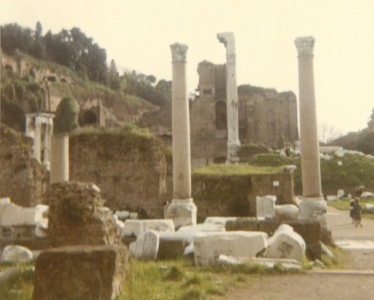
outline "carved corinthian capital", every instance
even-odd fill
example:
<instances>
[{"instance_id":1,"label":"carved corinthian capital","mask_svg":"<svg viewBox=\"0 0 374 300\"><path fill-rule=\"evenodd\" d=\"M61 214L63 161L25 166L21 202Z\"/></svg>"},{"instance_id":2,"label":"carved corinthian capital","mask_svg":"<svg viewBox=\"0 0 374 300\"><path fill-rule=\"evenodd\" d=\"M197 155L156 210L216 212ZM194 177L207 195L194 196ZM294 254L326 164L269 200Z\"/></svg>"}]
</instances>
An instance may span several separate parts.
<instances>
[{"instance_id":1,"label":"carved corinthian capital","mask_svg":"<svg viewBox=\"0 0 374 300\"><path fill-rule=\"evenodd\" d=\"M183 44L175 43L171 45L170 46L172 54L172 60L173 62L182 61L186 61L186 55L188 48L188 46Z\"/></svg>"},{"instance_id":2,"label":"carved corinthian capital","mask_svg":"<svg viewBox=\"0 0 374 300\"><path fill-rule=\"evenodd\" d=\"M235 41L234 34L231 32L226 32L224 33L218 33L217 36L218 40L225 45L227 53L227 55L235 54Z\"/></svg>"},{"instance_id":3,"label":"carved corinthian capital","mask_svg":"<svg viewBox=\"0 0 374 300\"><path fill-rule=\"evenodd\" d=\"M306 55L313 55L315 40L316 39L312 36L307 36L309 37L300 37L296 38L294 42L297 49L298 53L299 56Z\"/></svg>"}]
</instances>

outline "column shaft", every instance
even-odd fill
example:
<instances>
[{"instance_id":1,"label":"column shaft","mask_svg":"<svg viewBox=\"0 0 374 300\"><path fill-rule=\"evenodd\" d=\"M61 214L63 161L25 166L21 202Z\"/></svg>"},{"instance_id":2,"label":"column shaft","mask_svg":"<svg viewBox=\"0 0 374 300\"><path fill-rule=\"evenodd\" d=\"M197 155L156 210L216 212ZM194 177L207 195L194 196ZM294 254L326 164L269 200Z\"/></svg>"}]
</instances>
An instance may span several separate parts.
<instances>
[{"instance_id":1,"label":"column shaft","mask_svg":"<svg viewBox=\"0 0 374 300\"><path fill-rule=\"evenodd\" d=\"M299 67L299 96L300 118L300 131L301 153L302 178L303 196L309 198L318 197L322 197L319 151L319 147L317 123L314 83L313 55L309 53L299 53L298 59Z\"/></svg>"},{"instance_id":2,"label":"column shaft","mask_svg":"<svg viewBox=\"0 0 374 300\"><path fill-rule=\"evenodd\" d=\"M234 163L239 162L239 159L237 153L240 147L239 134L238 102L237 86L236 81L236 62L235 43L234 34L230 32L217 34L217 39L225 45L226 49L226 94L227 116L228 142L227 159L226 163Z\"/></svg>"},{"instance_id":3,"label":"column shaft","mask_svg":"<svg viewBox=\"0 0 374 300\"><path fill-rule=\"evenodd\" d=\"M197 209L191 197L191 169L190 144L189 105L187 95L186 72L186 54L188 46L176 43L170 46L171 48L173 61L172 62L172 136L173 158L173 198L172 202L165 210L165 218L172 219L176 228L187 225L192 225L196 224L196 219Z\"/></svg>"},{"instance_id":4,"label":"column shaft","mask_svg":"<svg viewBox=\"0 0 374 300\"><path fill-rule=\"evenodd\" d=\"M172 89L172 131L173 163L173 199L187 199L191 198L191 170L190 147L190 136L189 113L189 105L187 97L186 82L186 61L174 61L172 68L172 76L173 80Z\"/></svg>"},{"instance_id":5,"label":"column shaft","mask_svg":"<svg viewBox=\"0 0 374 300\"><path fill-rule=\"evenodd\" d=\"M41 162L41 123L38 117L36 117L35 119L35 123L34 142L34 158L39 162Z\"/></svg>"},{"instance_id":6,"label":"column shaft","mask_svg":"<svg viewBox=\"0 0 374 300\"><path fill-rule=\"evenodd\" d=\"M67 133L52 136L51 143L51 151L50 172L50 184L67 181L69 181L69 137Z\"/></svg>"},{"instance_id":7,"label":"column shaft","mask_svg":"<svg viewBox=\"0 0 374 300\"><path fill-rule=\"evenodd\" d=\"M301 163L303 199L299 207L300 210L299 215L300 220L316 220L321 224L322 236L326 237L327 222L326 215L326 203L323 199L321 185L321 178L319 154L319 147L317 125L316 109L314 85L313 58L314 43L315 41L313 37L302 37L296 39L295 43L298 53L299 75L299 96L300 118Z\"/></svg>"}]
</instances>

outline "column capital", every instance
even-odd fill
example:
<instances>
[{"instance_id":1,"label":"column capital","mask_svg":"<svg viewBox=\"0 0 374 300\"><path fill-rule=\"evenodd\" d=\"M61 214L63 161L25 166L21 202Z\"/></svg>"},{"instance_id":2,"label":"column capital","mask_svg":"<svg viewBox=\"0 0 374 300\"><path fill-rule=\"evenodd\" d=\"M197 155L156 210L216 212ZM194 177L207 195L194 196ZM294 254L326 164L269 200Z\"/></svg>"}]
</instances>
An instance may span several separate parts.
<instances>
[{"instance_id":1,"label":"column capital","mask_svg":"<svg viewBox=\"0 0 374 300\"><path fill-rule=\"evenodd\" d=\"M188 46L183 44L177 43L175 43L171 45L170 46L172 54L172 61L174 62L181 61L185 62L186 60L186 56L188 48Z\"/></svg>"},{"instance_id":2,"label":"column capital","mask_svg":"<svg viewBox=\"0 0 374 300\"><path fill-rule=\"evenodd\" d=\"M313 55L315 40L316 39L312 36L309 36L305 37L300 37L296 38L294 42L298 52L298 55L301 56L309 55Z\"/></svg>"},{"instance_id":3,"label":"column capital","mask_svg":"<svg viewBox=\"0 0 374 300\"><path fill-rule=\"evenodd\" d=\"M218 33L217 36L218 40L225 45L227 51L227 55L231 54L235 54L235 40L234 33L230 32L225 32L221 33Z\"/></svg>"}]
</instances>

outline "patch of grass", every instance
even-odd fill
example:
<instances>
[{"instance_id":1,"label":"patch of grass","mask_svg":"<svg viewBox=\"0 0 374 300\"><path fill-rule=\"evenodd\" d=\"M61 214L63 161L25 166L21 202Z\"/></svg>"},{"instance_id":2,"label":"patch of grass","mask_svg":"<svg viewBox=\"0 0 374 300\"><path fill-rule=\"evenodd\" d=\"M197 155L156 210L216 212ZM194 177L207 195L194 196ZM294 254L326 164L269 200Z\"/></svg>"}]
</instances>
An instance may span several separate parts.
<instances>
[{"instance_id":1,"label":"patch of grass","mask_svg":"<svg viewBox=\"0 0 374 300\"><path fill-rule=\"evenodd\" d=\"M327 246L329 250L333 253L333 257L329 257L328 255L322 255L322 261L328 270L329 269L345 269L349 260L349 252L342 249L338 247L331 247Z\"/></svg>"},{"instance_id":2,"label":"patch of grass","mask_svg":"<svg viewBox=\"0 0 374 300\"><path fill-rule=\"evenodd\" d=\"M19 300L27 300L32 299L34 274L34 266L31 264L27 264L25 265L21 265L16 267L21 269L21 273L13 277L9 280L2 286L0 286L0 299ZM14 267L7 265L0 268L0 272L2 272L9 268Z\"/></svg>"},{"instance_id":3,"label":"patch of grass","mask_svg":"<svg viewBox=\"0 0 374 300\"><path fill-rule=\"evenodd\" d=\"M259 154L255 155L251 158L249 163L254 166L259 166L276 167L294 164L294 160L291 158L279 155L280 154Z\"/></svg>"},{"instance_id":4,"label":"patch of grass","mask_svg":"<svg viewBox=\"0 0 374 300\"><path fill-rule=\"evenodd\" d=\"M239 175L262 174L272 174L282 172L284 167L282 166L270 167L272 166L256 166L245 164L230 165L222 164L212 164L205 167L200 168L193 171L194 174L211 175Z\"/></svg>"},{"instance_id":5,"label":"patch of grass","mask_svg":"<svg viewBox=\"0 0 374 300\"><path fill-rule=\"evenodd\" d=\"M181 281L184 277L185 276L184 271L180 266L172 266L171 268L167 270L165 274L164 274L162 278L165 280L174 281Z\"/></svg>"}]
</instances>

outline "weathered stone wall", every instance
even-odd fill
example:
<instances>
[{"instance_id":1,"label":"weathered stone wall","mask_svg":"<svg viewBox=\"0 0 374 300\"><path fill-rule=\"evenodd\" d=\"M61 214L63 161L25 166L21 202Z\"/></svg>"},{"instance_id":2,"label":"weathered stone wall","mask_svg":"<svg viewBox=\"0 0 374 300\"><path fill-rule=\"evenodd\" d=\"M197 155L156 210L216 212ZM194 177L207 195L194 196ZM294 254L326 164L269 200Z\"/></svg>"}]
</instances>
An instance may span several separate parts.
<instances>
[{"instance_id":1,"label":"weathered stone wall","mask_svg":"<svg viewBox=\"0 0 374 300\"><path fill-rule=\"evenodd\" d=\"M276 205L283 204L294 203L293 184L293 175L289 173L280 173L278 174L265 174L243 175L212 175L192 174L192 196L198 209L197 213L199 220L203 220L209 216L256 216L256 196L275 195L277 198Z\"/></svg>"},{"instance_id":2,"label":"weathered stone wall","mask_svg":"<svg viewBox=\"0 0 374 300\"><path fill-rule=\"evenodd\" d=\"M48 192L49 212L48 217L49 221L48 228L48 233L50 241L53 246L90 245L111 245L120 244L120 231L112 214L108 209L103 207L103 202L100 195L100 190L92 183L85 183L69 181L67 182L56 183L51 186Z\"/></svg>"},{"instance_id":3,"label":"weathered stone wall","mask_svg":"<svg viewBox=\"0 0 374 300\"><path fill-rule=\"evenodd\" d=\"M70 137L70 180L86 182L93 182L100 188L102 198L106 201L104 205L114 210L128 210L138 212L140 218L147 217L158 218L163 216L163 196L166 192L166 163L165 152L161 141L156 138L127 131L103 131L81 132Z\"/></svg>"},{"instance_id":4,"label":"weathered stone wall","mask_svg":"<svg viewBox=\"0 0 374 300\"><path fill-rule=\"evenodd\" d=\"M1 123L0 134L0 197L9 197L13 203L21 206L30 207L45 202L45 193L47 189L49 178L48 172L44 166L36 161L33 157L33 140L20 133L14 131Z\"/></svg>"}]
</instances>

